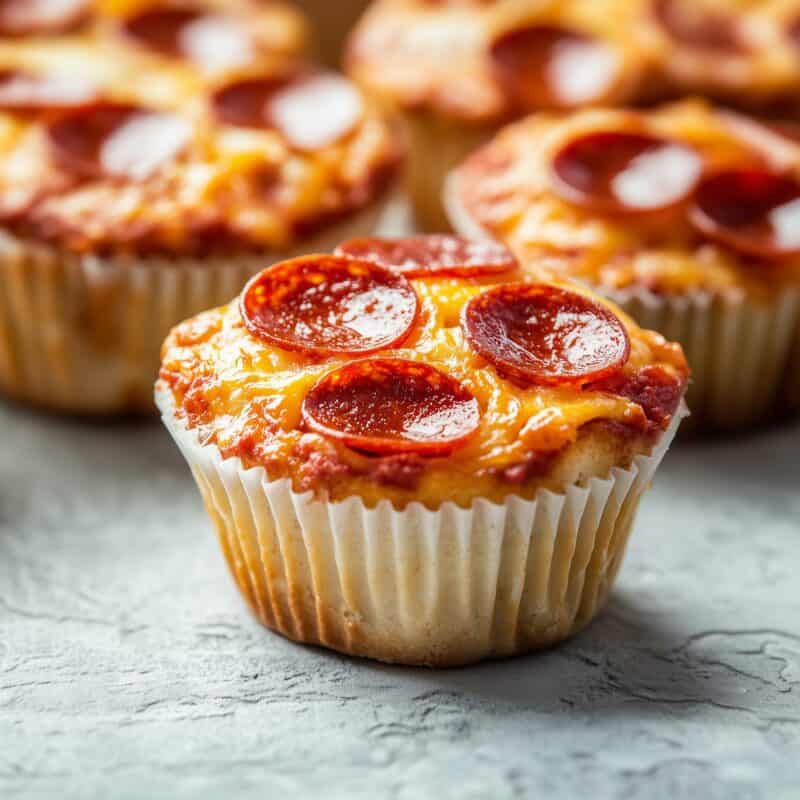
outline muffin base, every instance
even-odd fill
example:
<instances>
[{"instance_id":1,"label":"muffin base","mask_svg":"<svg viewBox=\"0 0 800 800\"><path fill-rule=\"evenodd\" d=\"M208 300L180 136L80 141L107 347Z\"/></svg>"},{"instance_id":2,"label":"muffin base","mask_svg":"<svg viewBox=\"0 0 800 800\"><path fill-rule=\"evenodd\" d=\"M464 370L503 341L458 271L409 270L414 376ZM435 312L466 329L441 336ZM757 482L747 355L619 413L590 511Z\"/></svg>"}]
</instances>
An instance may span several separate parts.
<instances>
[{"instance_id":1,"label":"muffin base","mask_svg":"<svg viewBox=\"0 0 800 800\"><path fill-rule=\"evenodd\" d=\"M502 505L479 499L466 509L444 501L436 511L415 502L398 511L386 500L369 509L358 496L334 503L294 492L289 479L270 481L263 467L245 469L238 458L223 459L215 445L205 445L175 415L171 394L160 390L155 398L167 427L191 467L232 574L247 604L262 624L288 638L386 662L440 667L465 665L488 658L506 657L553 645L585 627L604 604L622 561L639 504L686 411L683 406L650 455L636 456L629 469L613 468L607 477L592 477L559 493L541 490L532 501L510 495Z\"/></svg>"},{"instance_id":2,"label":"muffin base","mask_svg":"<svg viewBox=\"0 0 800 800\"><path fill-rule=\"evenodd\" d=\"M270 264L305 252L330 251L342 240L372 231L380 221L385 203L376 203L348 220L330 227L292 251L205 259L109 259L68 254L47 246L32 244L0 231L0 393L20 402L59 412L88 415L153 412L152 387L158 373L161 344L173 325L197 313L229 302L241 289L248 278Z\"/></svg>"},{"instance_id":3,"label":"muffin base","mask_svg":"<svg viewBox=\"0 0 800 800\"><path fill-rule=\"evenodd\" d=\"M469 123L450 119L434 112L423 110L406 109L400 112L400 118L408 142L407 187L417 225L424 231L439 232L452 230L451 225L444 207L442 196L447 175L473 151L486 142L499 130L501 124Z\"/></svg>"}]
</instances>

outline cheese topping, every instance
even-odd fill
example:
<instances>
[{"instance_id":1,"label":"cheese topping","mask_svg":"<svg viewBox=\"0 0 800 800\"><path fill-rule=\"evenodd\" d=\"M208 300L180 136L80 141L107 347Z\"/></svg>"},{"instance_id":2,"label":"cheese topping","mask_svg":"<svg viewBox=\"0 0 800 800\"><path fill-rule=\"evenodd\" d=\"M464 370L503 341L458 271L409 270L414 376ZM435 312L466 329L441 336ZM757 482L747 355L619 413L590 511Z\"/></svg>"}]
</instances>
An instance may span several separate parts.
<instances>
[{"instance_id":1,"label":"cheese topping","mask_svg":"<svg viewBox=\"0 0 800 800\"><path fill-rule=\"evenodd\" d=\"M174 4L127 0L97 0L81 25L59 34L26 36L0 41L0 223L18 235L77 252L107 255L172 255L288 248L299 236L368 205L394 174L398 159L397 141L385 122L363 106L355 89L344 81L300 66L305 34L299 15L285 4L238 0L195 0ZM238 81L267 79L282 89L275 101L276 125L257 127L226 120L213 105L214 94ZM314 104L307 87L336 86L324 95L325 135L323 139L308 112ZM122 127L102 117L104 106L136 109L136 117ZM85 153L88 131L96 153ZM89 161L105 168L85 170Z\"/></svg>"},{"instance_id":2,"label":"cheese topping","mask_svg":"<svg viewBox=\"0 0 800 800\"><path fill-rule=\"evenodd\" d=\"M466 504L476 496L500 498L512 491L531 493L554 477L549 465L575 443L591 423L606 424L614 442L633 443L633 453L647 451L673 414L687 383L687 366L680 347L665 341L660 335L639 329L630 319L612 309L608 315L620 320L630 341L630 353L620 371L609 380L581 386L574 382L526 385L507 379L471 345L461 324L466 303L499 282L496 275L472 278L432 277L411 280L421 305L415 326L405 341L369 357L422 362L452 380L477 402L480 418L476 429L457 449L443 457L416 457L409 455L370 456L303 425L303 403L320 379L357 360L344 354L324 357L272 345L247 331L237 303L205 313L176 327L164 345L160 390L172 393L178 415L206 442L217 445L225 457L239 456L246 466L263 466L271 478L291 477L297 490L323 491L337 498L355 492L372 501L388 496L401 503L416 498L433 506L446 496ZM532 465L539 467L520 488L518 476L530 472ZM518 271L505 279L531 281Z\"/></svg>"},{"instance_id":3,"label":"cheese topping","mask_svg":"<svg viewBox=\"0 0 800 800\"><path fill-rule=\"evenodd\" d=\"M741 117L731 117L695 100L652 112L588 111L564 117L538 115L509 127L458 169L454 183L457 202L473 220L510 246L524 263L552 277L576 278L596 287L614 290L646 290L667 295L699 290L711 293L744 292L764 296L789 284L800 283L800 259L791 249L791 231L783 234L784 251L766 246L747 217L742 183L723 206L715 196L717 214L728 213L730 226L739 225L739 233L750 237L738 243L734 236L716 235L711 223L697 224L709 214L699 214L714 176L732 170L763 177L751 186L753 194L764 185L780 184L762 203L774 198L773 224L788 229L797 227L798 203L784 186L800 180L800 144L764 129L764 136L752 135L758 123L743 126ZM562 190L553 178L553 165L574 143L605 135L611 143L624 132L675 143L672 148L689 148L700 157L705 178L697 189L697 171L685 154L660 177L650 175L641 188L662 193L679 180L678 203L630 214L580 201ZM637 169L646 174L648 165L639 159ZM615 184L618 193L625 188L617 175ZM584 159L580 178L591 164ZM753 196L751 217L759 208ZM604 163L598 153L596 163Z\"/></svg>"},{"instance_id":4,"label":"cheese topping","mask_svg":"<svg viewBox=\"0 0 800 800\"><path fill-rule=\"evenodd\" d=\"M530 111L643 102L690 92L711 93L750 108L779 103L795 109L800 105L800 89L797 78L800 67L800 17L795 0L570 0L524 3L513 0L446 2L423 0L378 0L364 18L351 39L347 60L352 76L383 100L404 108L423 108L468 122L495 122Z\"/></svg>"}]
</instances>

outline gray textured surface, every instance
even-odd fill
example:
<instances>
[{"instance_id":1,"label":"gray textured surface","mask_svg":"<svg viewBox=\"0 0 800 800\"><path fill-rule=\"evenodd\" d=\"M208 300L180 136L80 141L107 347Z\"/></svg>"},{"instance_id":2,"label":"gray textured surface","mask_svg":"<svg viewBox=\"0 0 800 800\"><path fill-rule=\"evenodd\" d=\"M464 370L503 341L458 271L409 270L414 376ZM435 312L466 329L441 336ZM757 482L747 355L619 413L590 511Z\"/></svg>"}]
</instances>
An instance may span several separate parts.
<instances>
[{"instance_id":1,"label":"gray textured surface","mask_svg":"<svg viewBox=\"0 0 800 800\"><path fill-rule=\"evenodd\" d=\"M0 407L0 797L118 798L349 797L414 799L546 797L649 800L672 797L782 800L800 797L800 494L798 484L800 429L783 428L731 442L681 446L673 450L644 506L629 557L608 611L586 632L564 647L536 656L443 673L381 666L295 645L263 630L248 616L223 565L189 473L158 424L89 425Z\"/></svg>"}]
</instances>

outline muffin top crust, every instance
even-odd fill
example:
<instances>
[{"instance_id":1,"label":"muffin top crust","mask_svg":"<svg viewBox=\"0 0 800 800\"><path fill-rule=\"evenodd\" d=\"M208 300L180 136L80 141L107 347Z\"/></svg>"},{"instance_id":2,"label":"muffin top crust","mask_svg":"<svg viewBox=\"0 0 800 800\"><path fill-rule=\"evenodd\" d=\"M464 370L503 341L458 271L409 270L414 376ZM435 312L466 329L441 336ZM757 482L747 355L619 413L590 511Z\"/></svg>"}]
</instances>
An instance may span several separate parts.
<instances>
[{"instance_id":1,"label":"muffin top crust","mask_svg":"<svg viewBox=\"0 0 800 800\"><path fill-rule=\"evenodd\" d=\"M746 108L777 106L797 110L800 106L800 88L797 77L800 66L800 13L794 0L733 0L579 0L524 2L517 0L473 0L434 2L430 0L378 0L351 37L347 60L350 73L377 96L399 107L431 110L467 122L496 122L536 110L560 110L593 105L616 105L670 99L689 93L707 93Z\"/></svg>"},{"instance_id":2,"label":"muffin top crust","mask_svg":"<svg viewBox=\"0 0 800 800\"><path fill-rule=\"evenodd\" d=\"M682 350L656 333L643 330L609 304L581 290L534 281L502 246L441 235L400 240L356 240L343 244L334 255L313 255L274 265L253 278L237 301L177 325L165 342L157 393L163 410L219 450L223 458L238 457L246 468L262 466L270 479L290 478L294 488L336 500L357 494L370 505L389 498L398 508L416 500L433 509L446 498L466 507L479 496L500 501L511 493L531 497L542 486L558 491L569 483L607 474L613 466L627 467L636 455L648 453L672 420L686 387L688 372Z\"/></svg>"},{"instance_id":3,"label":"muffin top crust","mask_svg":"<svg viewBox=\"0 0 800 800\"><path fill-rule=\"evenodd\" d=\"M357 211L375 199L395 173L400 155L395 135L365 104L358 90L342 76L316 70L303 62L304 27L297 13L282 3L206 0L158 3L135 0L102 0L83 4L83 12L67 20L65 0L32 4L4 4L0 10L21 6L13 19L20 32L0 41L0 224L18 236L75 252L97 255L175 256L288 248L306 234ZM32 10L53 8L39 19Z\"/></svg>"},{"instance_id":4,"label":"muffin top crust","mask_svg":"<svg viewBox=\"0 0 800 800\"><path fill-rule=\"evenodd\" d=\"M506 128L493 141L473 154L451 177L447 191L450 216L458 229L475 234L478 228L507 243L523 262L549 278L577 279L605 291L646 292L669 296L700 291L711 295L750 293L756 299L800 282L800 138L793 126L764 123L694 100L647 112L619 110L589 110L565 116L536 115Z\"/></svg>"},{"instance_id":5,"label":"muffin top crust","mask_svg":"<svg viewBox=\"0 0 800 800\"><path fill-rule=\"evenodd\" d=\"M794 0L647 0L643 19L645 34L650 42L659 71L674 93L700 93L746 108L755 109L772 105L779 109L784 104L796 113L800 105L800 88L797 77L800 66L800 7Z\"/></svg>"},{"instance_id":6,"label":"muffin top crust","mask_svg":"<svg viewBox=\"0 0 800 800\"><path fill-rule=\"evenodd\" d=\"M353 33L345 59L350 74L370 92L396 106L434 110L466 122L494 122L542 108L571 108L579 105L626 102L639 94L649 69L647 53L629 35L629 21L639 4L637 0L610 0L588 3L582 1L522 3L511 0L462 0L435 2L428 0L385 0L374 4Z\"/></svg>"}]
</instances>

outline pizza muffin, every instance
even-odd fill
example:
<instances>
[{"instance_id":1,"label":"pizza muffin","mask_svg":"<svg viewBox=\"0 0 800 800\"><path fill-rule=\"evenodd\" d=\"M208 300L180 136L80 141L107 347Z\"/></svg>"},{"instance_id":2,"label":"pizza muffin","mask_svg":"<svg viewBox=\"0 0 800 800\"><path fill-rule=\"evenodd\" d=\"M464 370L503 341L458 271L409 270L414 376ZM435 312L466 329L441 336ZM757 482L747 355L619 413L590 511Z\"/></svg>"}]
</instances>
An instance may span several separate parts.
<instances>
[{"instance_id":1,"label":"pizza muffin","mask_svg":"<svg viewBox=\"0 0 800 800\"><path fill-rule=\"evenodd\" d=\"M39 9L49 22L70 4L31 4L2 4L0 15L13 6L17 25L28 19L30 26L0 43L0 392L54 410L81 413L113 413L150 410L161 341L174 324L192 314L228 300L249 276L268 263L301 251L330 248L344 236L372 230L398 163L398 144L391 128L365 107L358 89L339 75L314 70L284 48L291 36L278 22L291 12L239 3L206 3L207 16L194 17L201 4L164 7L107 0L58 33L32 26ZM219 57L225 35L235 39L236 31L253 37L252 59L237 65L203 61L201 40L207 35ZM273 51L264 30L264 21L275 23ZM178 26L176 9L191 16Z\"/></svg>"},{"instance_id":2,"label":"pizza muffin","mask_svg":"<svg viewBox=\"0 0 800 800\"><path fill-rule=\"evenodd\" d=\"M684 345L694 376L688 400L696 425L733 429L771 418L785 403L798 404L796 390L786 389L800 381L800 366L792 350L800 353L800 141L792 127L766 124L692 100L645 113L619 110L586 111L564 116L535 115L502 131L495 140L472 155L449 179L447 193L451 219L461 232L488 234L505 242L532 269L553 279L576 279L616 302L645 327L655 329Z\"/></svg>"},{"instance_id":3,"label":"pizza muffin","mask_svg":"<svg viewBox=\"0 0 800 800\"><path fill-rule=\"evenodd\" d=\"M446 666L513 654L554 644L586 625L602 605L618 571L639 502L680 421L688 370L680 347L649 331L583 289L533 281L502 246L440 235L399 240L357 239L341 245L334 253L301 257L269 267L249 281L238 301L178 325L165 342L156 398L166 424L190 464L237 584L263 624L293 639L392 662Z\"/></svg>"},{"instance_id":4,"label":"pizza muffin","mask_svg":"<svg viewBox=\"0 0 800 800\"><path fill-rule=\"evenodd\" d=\"M642 4L645 10L643 35L649 40L661 79L670 95L700 94L746 109L800 113L800 4L794 0L647 0Z\"/></svg>"},{"instance_id":5,"label":"pizza muffin","mask_svg":"<svg viewBox=\"0 0 800 800\"><path fill-rule=\"evenodd\" d=\"M630 33L629 22L638 0L536 2L513 0L464 0L460 2L433 2L429 0L378 0L366 14L348 43L346 63L350 75L382 106L400 115L410 144L409 191L419 223L428 230L447 229L447 220L441 205L441 184L449 169L511 119L541 108L571 108L588 104L622 104L637 98L650 71L647 52Z\"/></svg>"},{"instance_id":6,"label":"pizza muffin","mask_svg":"<svg viewBox=\"0 0 800 800\"><path fill-rule=\"evenodd\" d=\"M347 62L350 73L376 100L401 115L411 144L410 189L422 225L441 230L448 224L440 203L442 181L446 172L506 123L535 111L565 111L590 106L645 105L691 93L704 94L745 109L800 115L800 8L795 0L734 0L477 0L379 0L365 17L351 40Z\"/></svg>"}]
</instances>

